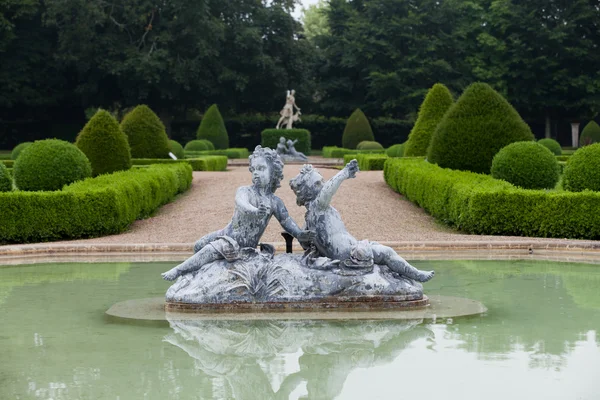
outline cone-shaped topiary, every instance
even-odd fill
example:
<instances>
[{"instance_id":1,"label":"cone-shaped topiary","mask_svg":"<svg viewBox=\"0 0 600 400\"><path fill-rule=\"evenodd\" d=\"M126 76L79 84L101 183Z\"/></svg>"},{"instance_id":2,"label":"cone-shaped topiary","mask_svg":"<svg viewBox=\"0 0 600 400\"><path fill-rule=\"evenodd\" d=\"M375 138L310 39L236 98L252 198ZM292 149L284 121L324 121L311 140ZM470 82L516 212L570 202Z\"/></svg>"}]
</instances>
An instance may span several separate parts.
<instances>
[{"instance_id":1,"label":"cone-shaped topiary","mask_svg":"<svg viewBox=\"0 0 600 400\"><path fill-rule=\"evenodd\" d=\"M197 139L206 139L213 143L215 149L225 149L229 148L229 140L225 124L216 104L212 104L208 109L204 115L197 132Z\"/></svg>"},{"instance_id":2,"label":"cone-shaped topiary","mask_svg":"<svg viewBox=\"0 0 600 400\"><path fill-rule=\"evenodd\" d=\"M107 110L98 110L94 116L90 119L83 129L78 135L75 143L77 147L85 153L91 163L93 176L131 169L131 157L129 145L126 137L115 118Z\"/></svg>"},{"instance_id":3,"label":"cone-shaped topiary","mask_svg":"<svg viewBox=\"0 0 600 400\"><path fill-rule=\"evenodd\" d=\"M149 158L153 159L162 158L169 158L168 152L170 151L168 139L164 125L157 115L146 105L138 105L131 111L124 116L121 125L122 132L127 136L132 158Z\"/></svg>"},{"instance_id":4,"label":"cone-shaped topiary","mask_svg":"<svg viewBox=\"0 0 600 400\"><path fill-rule=\"evenodd\" d=\"M356 146L357 150L384 150L383 146L379 143L374 141L362 141Z\"/></svg>"},{"instance_id":5,"label":"cone-shaped topiary","mask_svg":"<svg viewBox=\"0 0 600 400\"><path fill-rule=\"evenodd\" d=\"M12 189L12 178L7 168L4 164L5 163L0 162L0 192L4 192L11 191Z\"/></svg>"},{"instance_id":6,"label":"cone-shaped topiary","mask_svg":"<svg viewBox=\"0 0 600 400\"><path fill-rule=\"evenodd\" d=\"M560 177L560 167L556 158L552 152L546 147L539 143L531 141L514 142L503 148L494 156L491 169L491 174L494 178L504 180L525 189L551 189L555 187Z\"/></svg>"},{"instance_id":7,"label":"cone-shaped topiary","mask_svg":"<svg viewBox=\"0 0 600 400\"><path fill-rule=\"evenodd\" d=\"M365 141L374 141L375 139L369 122L364 113L360 109L356 109L348 119L343 133L342 142L344 148L351 149L355 149L360 142Z\"/></svg>"},{"instance_id":8,"label":"cone-shaped topiary","mask_svg":"<svg viewBox=\"0 0 600 400\"><path fill-rule=\"evenodd\" d=\"M585 126L580 136L580 146L584 146L600 142L600 126L596 122L592 120Z\"/></svg>"},{"instance_id":9,"label":"cone-shaped topiary","mask_svg":"<svg viewBox=\"0 0 600 400\"><path fill-rule=\"evenodd\" d=\"M184 150L187 151L200 151L213 150L215 149L213 144L210 141L203 139L199 140L194 140L190 141L185 145Z\"/></svg>"},{"instance_id":10,"label":"cone-shaped topiary","mask_svg":"<svg viewBox=\"0 0 600 400\"><path fill-rule=\"evenodd\" d=\"M600 143L585 146L577 150L569 159L565 167L563 175L563 188L568 191L577 192L585 190L600 191Z\"/></svg>"},{"instance_id":11,"label":"cone-shaped topiary","mask_svg":"<svg viewBox=\"0 0 600 400\"><path fill-rule=\"evenodd\" d=\"M545 138L538 140L538 143L544 146L550 150L553 154L558 156L562 154L562 149L560 145L556 140L548 138Z\"/></svg>"},{"instance_id":12,"label":"cone-shaped topiary","mask_svg":"<svg viewBox=\"0 0 600 400\"><path fill-rule=\"evenodd\" d=\"M484 83L473 83L465 90L455 104L451 106L434 132L427 154L428 161L437 164L441 167L459 170L467 170L475 172L489 174L493 158L500 149L511 143L519 141L533 141L534 137L529 127L521 118L515 109L498 93L488 85Z\"/></svg>"},{"instance_id":13,"label":"cone-shaped topiary","mask_svg":"<svg viewBox=\"0 0 600 400\"><path fill-rule=\"evenodd\" d=\"M401 144L396 144L389 147L386 151L386 155L389 157L403 157L404 155L406 142Z\"/></svg>"},{"instance_id":14,"label":"cone-shaped topiary","mask_svg":"<svg viewBox=\"0 0 600 400\"><path fill-rule=\"evenodd\" d=\"M16 160L22 151L27 147L33 143L34 142L23 142L14 147L11 153L11 158L12 160Z\"/></svg>"},{"instance_id":15,"label":"cone-shaped topiary","mask_svg":"<svg viewBox=\"0 0 600 400\"><path fill-rule=\"evenodd\" d=\"M55 139L48 139L35 142L24 150L15 162L14 167L14 176L15 184L19 190L28 191L50 191L61 190L63 186L91 176L92 171L90 162L84 153L74 145L66 141Z\"/></svg>"},{"instance_id":16,"label":"cone-shaped topiary","mask_svg":"<svg viewBox=\"0 0 600 400\"><path fill-rule=\"evenodd\" d=\"M184 159L185 157L184 150L180 143L174 140L169 140L170 151L179 159Z\"/></svg>"},{"instance_id":17,"label":"cone-shaped topiary","mask_svg":"<svg viewBox=\"0 0 600 400\"><path fill-rule=\"evenodd\" d=\"M445 85L436 83L428 92L424 100L419 109L418 117L416 122L410 133L404 149L404 155L408 157L423 156L427 155L427 150L434 132L446 112L454 102L452 95Z\"/></svg>"}]
</instances>

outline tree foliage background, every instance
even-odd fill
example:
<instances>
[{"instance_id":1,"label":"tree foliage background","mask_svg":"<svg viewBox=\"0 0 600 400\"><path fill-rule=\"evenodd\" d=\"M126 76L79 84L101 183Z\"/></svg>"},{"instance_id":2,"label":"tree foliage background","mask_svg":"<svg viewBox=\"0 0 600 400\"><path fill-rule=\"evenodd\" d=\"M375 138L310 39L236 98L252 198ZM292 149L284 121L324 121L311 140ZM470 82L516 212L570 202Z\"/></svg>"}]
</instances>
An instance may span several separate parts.
<instances>
[{"instance_id":1,"label":"tree foliage background","mask_svg":"<svg viewBox=\"0 0 600 400\"><path fill-rule=\"evenodd\" d=\"M57 122L72 122L80 126L88 107L124 108L147 103L169 127L171 120L185 118L191 110L203 110L215 102L225 115L277 112L283 104L286 89L294 88L303 113L345 117L359 107L369 116L414 120L419 106L431 85L443 82L456 96L472 81L485 81L503 94L526 119L547 122L564 119L591 119L600 112L600 0L324 0L304 11L304 25L291 16L298 3L294 0L47 0L0 0L0 135L18 135L21 129L56 129Z\"/></svg>"}]
</instances>

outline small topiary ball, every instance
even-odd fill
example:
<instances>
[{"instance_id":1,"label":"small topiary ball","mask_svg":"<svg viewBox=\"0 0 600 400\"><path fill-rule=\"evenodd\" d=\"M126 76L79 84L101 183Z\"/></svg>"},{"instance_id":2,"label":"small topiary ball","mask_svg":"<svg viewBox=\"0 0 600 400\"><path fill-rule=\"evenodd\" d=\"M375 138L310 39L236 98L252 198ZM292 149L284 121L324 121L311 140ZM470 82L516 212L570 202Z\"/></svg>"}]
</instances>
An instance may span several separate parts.
<instances>
[{"instance_id":1,"label":"small topiary ball","mask_svg":"<svg viewBox=\"0 0 600 400\"><path fill-rule=\"evenodd\" d=\"M386 155L389 157L403 157L405 152L406 142L405 143L392 145L386 151Z\"/></svg>"},{"instance_id":2,"label":"small topiary ball","mask_svg":"<svg viewBox=\"0 0 600 400\"><path fill-rule=\"evenodd\" d=\"M11 158L12 160L16 160L21 152L27 147L31 145L33 143L31 142L24 142L19 144L12 150L11 154Z\"/></svg>"},{"instance_id":3,"label":"small topiary ball","mask_svg":"<svg viewBox=\"0 0 600 400\"><path fill-rule=\"evenodd\" d=\"M361 141L357 146L357 150L384 150L383 146L379 143L374 141Z\"/></svg>"},{"instance_id":4,"label":"small topiary ball","mask_svg":"<svg viewBox=\"0 0 600 400\"><path fill-rule=\"evenodd\" d=\"M178 159L182 159L185 158L184 150L182 146L177 141L173 140L169 140L169 144L170 150Z\"/></svg>"},{"instance_id":5,"label":"small topiary ball","mask_svg":"<svg viewBox=\"0 0 600 400\"><path fill-rule=\"evenodd\" d=\"M29 191L50 191L61 190L63 186L90 177L92 173L90 162L84 153L74 145L66 141L55 139L48 139L35 142L24 150L14 164L14 176L15 184L20 190Z\"/></svg>"},{"instance_id":6,"label":"small topiary ball","mask_svg":"<svg viewBox=\"0 0 600 400\"><path fill-rule=\"evenodd\" d=\"M525 141L510 144L501 149L494 157L492 161L491 173L494 178L504 180L525 189L551 189L555 187L560 177L560 167L556 158L548 148L536 142Z\"/></svg>"},{"instance_id":7,"label":"small topiary ball","mask_svg":"<svg viewBox=\"0 0 600 400\"><path fill-rule=\"evenodd\" d=\"M0 192L7 192L12 190L12 178L9 172L7 167L3 164L5 163L0 162Z\"/></svg>"},{"instance_id":8,"label":"small topiary ball","mask_svg":"<svg viewBox=\"0 0 600 400\"><path fill-rule=\"evenodd\" d=\"M596 143L579 149L570 157L565 167L563 175L563 188L568 191L577 192L585 190L600 191L600 143Z\"/></svg>"},{"instance_id":9,"label":"small topiary ball","mask_svg":"<svg viewBox=\"0 0 600 400\"><path fill-rule=\"evenodd\" d=\"M200 139L202 140L193 140L187 143L184 148L185 151L199 151L214 150L214 145L209 141L205 139Z\"/></svg>"},{"instance_id":10,"label":"small topiary ball","mask_svg":"<svg viewBox=\"0 0 600 400\"><path fill-rule=\"evenodd\" d=\"M538 140L538 143L548 148L553 154L558 156L562 154L562 149L560 145L556 140L548 138L546 138Z\"/></svg>"}]
</instances>

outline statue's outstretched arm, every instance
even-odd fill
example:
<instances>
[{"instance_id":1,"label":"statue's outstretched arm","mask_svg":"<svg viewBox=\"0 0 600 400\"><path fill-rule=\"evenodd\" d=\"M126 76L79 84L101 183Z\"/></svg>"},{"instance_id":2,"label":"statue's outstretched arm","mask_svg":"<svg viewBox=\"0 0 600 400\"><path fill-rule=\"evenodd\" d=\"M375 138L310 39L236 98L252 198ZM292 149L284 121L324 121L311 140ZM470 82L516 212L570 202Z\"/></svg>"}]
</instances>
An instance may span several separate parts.
<instances>
[{"instance_id":1,"label":"statue's outstretched arm","mask_svg":"<svg viewBox=\"0 0 600 400\"><path fill-rule=\"evenodd\" d=\"M344 180L355 177L355 175L358 170L358 165L357 160L352 160L339 172L333 177L325 183L319 194L315 200L314 203L318 210L322 211L329 207L333 196L337 191Z\"/></svg>"},{"instance_id":2,"label":"statue's outstretched arm","mask_svg":"<svg viewBox=\"0 0 600 400\"><path fill-rule=\"evenodd\" d=\"M313 240L315 235L311 231L302 230L297 224L289 215L289 213L282 200L274 195L275 201L274 200L275 206L274 214L280 223L283 228L290 234L299 240L304 242Z\"/></svg>"}]
</instances>

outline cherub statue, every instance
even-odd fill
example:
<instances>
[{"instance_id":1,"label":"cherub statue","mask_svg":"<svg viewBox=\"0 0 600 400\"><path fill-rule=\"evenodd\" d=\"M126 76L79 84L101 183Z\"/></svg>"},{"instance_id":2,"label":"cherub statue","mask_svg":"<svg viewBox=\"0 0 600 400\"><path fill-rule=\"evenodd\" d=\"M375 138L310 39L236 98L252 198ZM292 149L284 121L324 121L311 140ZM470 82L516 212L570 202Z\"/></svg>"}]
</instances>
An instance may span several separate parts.
<instances>
[{"instance_id":1,"label":"cherub statue","mask_svg":"<svg viewBox=\"0 0 600 400\"><path fill-rule=\"evenodd\" d=\"M302 152L298 152L294 146L296 142L297 144L298 138L293 141L291 139L287 139L287 144L288 156L294 159L303 161L307 161L308 159Z\"/></svg>"},{"instance_id":2,"label":"cherub statue","mask_svg":"<svg viewBox=\"0 0 600 400\"><path fill-rule=\"evenodd\" d=\"M329 181L325 182L322 176L310 165L305 165L297 176L290 181L290 185L297 197L297 205L307 207L305 217L306 229L316 232L316 237L312 243L316 256L323 256L330 259L330 265L335 263L342 264L349 268L359 268L375 264L386 265L391 270L402 276L421 282L426 282L434 276L434 271L421 271L411 265L401 257L391 248L375 242L359 241L348 232L337 210L330 205L332 198L344 180L355 177L358 167L357 160L352 160ZM305 241L299 240L304 248L308 248L311 244ZM319 259L313 256L313 260Z\"/></svg>"},{"instance_id":3,"label":"cherub statue","mask_svg":"<svg viewBox=\"0 0 600 400\"><path fill-rule=\"evenodd\" d=\"M276 151L279 156L282 157L288 154L288 149L286 145L286 138L282 136L281 138L280 136L279 142L277 145Z\"/></svg>"},{"instance_id":4,"label":"cherub statue","mask_svg":"<svg viewBox=\"0 0 600 400\"><path fill-rule=\"evenodd\" d=\"M268 148L262 148L259 144L250 157L250 165L249 169L252 174L252 185L240 187L236 192L234 213L231 221L225 228L208 234L198 240L194 246L194 255L179 265L162 274L163 278L170 281L190 272L199 270L205 265L211 262L222 259L233 262L240 258L240 252L242 248L256 248L269 222L270 218L274 215L285 230L300 241L309 241L314 239L314 233L301 230L289 214L282 200L273 194L283 178L283 163L275 151Z\"/></svg>"},{"instance_id":5,"label":"cherub statue","mask_svg":"<svg viewBox=\"0 0 600 400\"><path fill-rule=\"evenodd\" d=\"M285 120L286 129L291 129L294 122L299 120L299 116L300 108L296 105L295 100L295 90L287 91L286 103L280 113L281 116L276 126L276 129L280 129ZM299 112L294 116L294 108Z\"/></svg>"}]
</instances>

